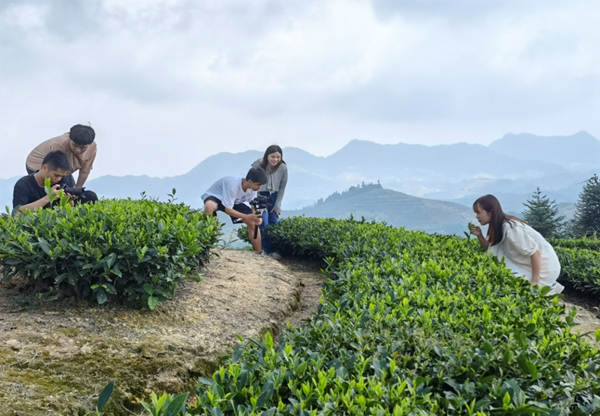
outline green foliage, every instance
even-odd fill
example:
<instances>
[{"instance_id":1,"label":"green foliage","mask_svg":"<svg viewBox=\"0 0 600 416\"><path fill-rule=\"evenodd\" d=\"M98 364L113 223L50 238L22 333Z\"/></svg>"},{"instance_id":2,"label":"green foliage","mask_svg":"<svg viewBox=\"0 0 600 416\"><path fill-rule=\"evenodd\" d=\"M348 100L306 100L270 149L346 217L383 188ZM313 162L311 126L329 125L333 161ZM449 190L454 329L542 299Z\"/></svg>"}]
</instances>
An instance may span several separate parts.
<instances>
[{"instance_id":1,"label":"green foliage","mask_svg":"<svg viewBox=\"0 0 600 416\"><path fill-rule=\"evenodd\" d=\"M550 201L546 195L542 195L539 186L530 199L524 203L527 209L523 213L523 219L543 236L547 238L555 237L559 235L564 225L564 216L558 216L558 209L555 201Z\"/></svg>"},{"instance_id":2,"label":"green foliage","mask_svg":"<svg viewBox=\"0 0 600 416\"><path fill-rule=\"evenodd\" d=\"M326 260L330 279L326 282L317 316L303 327L286 330L277 344L268 333L262 341L254 340L236 350L229 363L217 370L211 379L201 379L189 414L240 415L317 415L337 414L360 415L460 415L491 414L584 415L600 413L600 352L568 329L573 325L574 309L563 320L564 306L559 306L558 297L545 297L546 291L513 276L500 262L482 253L476 241L450 236L432 236L372 223L308 218L283 219L270 234L282 254L306 256Z\"/></svg>"},{"instance_id":3,"label":"green foliage","mask_svg":"<svg viewBox=\"0 0 600 416\"><path fill-rule=\"evenodd\" d=\"M569 239L564 239L550 238L552 239L547 239L553 247L575 248L584 249L595 251L600 251L600 238L591 238Z\"/></svg>"},{"instance_id":4,"label":"green foliage","mask_svg":"<svg viewBox=\"0 0 600 416\"><path fill-rule=\"evenodd\" d=\"M600 252L583 249L575 249L560 247L556 247L555 250L559 258L561 266L561 271L560 280L571 284L577 289L587 293L600 294Z\"/></svg>"},{"instance_id":5,"label":"green foliage","mask_svg":"<svg viewBox=\"0 0 600 416\"><path fill-rule=\"evenodd\" d=\"M181 414L188 414L183 410L187 399L188 393L180 394L174 397L172 395L165 393L159 398L153 391L151 397L151 403L142 402L142 406L153 416L173 416Z\"/></svg>"},{"instance_id":6,"label":"green foliage","mask_svg":"<svg viewBox=\"0 0 600 416\"><path fill-rule=\"evenodd\" d=\"M588 236L600 234L600 181L597 175L595 175L586 181L580 194L576 207L573 223L574 231L580 236Z\"/></svg>"},{"instance_id":7,"label":"green foliage","mask_svg":"<svg viewBox=\"0 0 600 416\"><path fill-rule=\"evenodd\" d=\"M146 200L105 200L94 204L76 205L62 204L53 208L25 212L0 222L0 258L3 264L2 279L9 279L18 276L31 280L39 286L60 289L65 293L87 299L94 299L102 305L111 296L121 296L133 303L143 303L154 309L158 302L171 298L175 289L185 279L201 279L196 269L208 259L209 250L218 240L221 226L216 219L185 206Z\"/></svg>"}]
</instances>

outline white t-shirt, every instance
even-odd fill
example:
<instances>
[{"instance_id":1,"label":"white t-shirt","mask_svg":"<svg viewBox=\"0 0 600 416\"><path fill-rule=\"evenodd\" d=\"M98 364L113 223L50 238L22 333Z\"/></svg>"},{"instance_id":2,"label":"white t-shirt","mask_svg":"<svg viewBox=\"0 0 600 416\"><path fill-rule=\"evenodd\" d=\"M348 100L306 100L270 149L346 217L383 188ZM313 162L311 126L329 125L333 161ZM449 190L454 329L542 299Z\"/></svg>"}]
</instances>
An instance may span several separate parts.
<instances>
[{"instance_id":1,"label":"white t-shirt","mask_svg":"<svg viewBox=\"0 0 600 416\"><path fill-rule=\"evenodd\" d=\"M204 201L207 197L212 196L220 200L222 204L225 208L233 209L234 205L243 203L248 205L248 202L256 198L257 192L250 189L244 192L242 188L242 177L232 177L230 176L219 179L200 197Z\"/></svg>"},{"instance_id":2,"label":"white t-shirt","mask_svg":"<svg viewBox=\"0 0 600 416\"><path fill-rule=\"evenodd\" d=\"M541 256L540 277L540 283L553 289L549 294L560 293L565 288L556 282L561 270L560 264L557 256L553 248L544 238L541 234L531 227L518 221L506 222L503 225L503 238L501 242L488 248L493 255L500 259L504 257L506 267L510 269L516 275L521 276L530 281L532 277L532 273L531 256L539 249Z\"/></svg>"}]
</instances>

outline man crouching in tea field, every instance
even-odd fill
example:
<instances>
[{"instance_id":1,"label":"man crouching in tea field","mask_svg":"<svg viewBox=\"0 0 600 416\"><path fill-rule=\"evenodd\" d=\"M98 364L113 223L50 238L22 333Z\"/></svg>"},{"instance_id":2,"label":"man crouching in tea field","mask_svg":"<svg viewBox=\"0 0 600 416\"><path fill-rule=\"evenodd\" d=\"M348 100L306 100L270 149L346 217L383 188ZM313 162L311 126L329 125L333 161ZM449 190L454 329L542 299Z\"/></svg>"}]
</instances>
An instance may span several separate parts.
<instances>
[{"instance_id":1,"label":"man crouching in tea field","mask_svg":"<svg viewBox=\"0 0 600 416\"><path fill-rule=\"evenodd\" d=\"M229 176L217 180L201 197L204 203L204 212L215 215L217 210L224 212L229 215L234 223L242 222L248 226L248 231L250 242L257 253L262 253L261 236L259 226L262 222L262 212L257 213L248 203L257 197L257 192L263 184L267 183L267 177L265 171L260 168L251 168L245 178Z\"/></svg>"},{"instance_id":2,"label":"man crouching in tea field","mask_svg":"<svg viewBox=\"0 0 600 416\"><path fill-rule=\"evenodd\" d=\"M50 199L48 194L46 194L45 183L46 179L50 179L53 194L58 194L61 188L65 188L65 193L71 196L71 201L88 202L98 201L95 193L91 191L85 191L84 188L77 188L72 192L76 192L80 195L70 195L68 186L66 188L66 178L69 174L71 169L71 164L68 155L62 151L52 151L45 156L42 163L41 169L18 180L14 187L13 194L13 212L17 213L42 208L47 208L50 204Z\"/></svg>"}]
</instances>

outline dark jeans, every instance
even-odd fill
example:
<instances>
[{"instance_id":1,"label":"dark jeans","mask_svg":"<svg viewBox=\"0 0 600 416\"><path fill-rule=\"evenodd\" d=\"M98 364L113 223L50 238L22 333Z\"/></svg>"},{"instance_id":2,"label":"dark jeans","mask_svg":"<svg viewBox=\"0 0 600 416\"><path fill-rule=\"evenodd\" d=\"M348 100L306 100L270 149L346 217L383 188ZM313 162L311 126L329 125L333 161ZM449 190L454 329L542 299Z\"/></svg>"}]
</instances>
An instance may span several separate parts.
<instances>
[{"instance_id":1,"label":"dark jeans","mask_svg":"<svg viewBox=\"0 0 600 416\"><path fill-rule=\"evenodd\" d=\"M268 225L277 225L279 221L279 217L276 212L271 212L274 207L274 203L276 202L278 193L277 192L270 194L261 192L260 195L265 195L271 197L272 203L267 205L267 209L263 212L262 219L263 221L260 227L262 231L262 229ZM262 234L262 249L267 253L275 251L272 246L272 242L268 235Z\"/></svg>"},{"instance_id":2,"label":"dark jeans","mask_svg":"<svg viewBox=\"0 0 600 416\"><path fill-rule=\"evenodd\" d=\"M65 178L60 182L63 183L70 187L74 187L76 184L76 183L72 174L68 174L70 175L65 176ZM26 170L28 174L31 174L36 172L27 166L26 166Z\"/></svg>"}]
</instances>

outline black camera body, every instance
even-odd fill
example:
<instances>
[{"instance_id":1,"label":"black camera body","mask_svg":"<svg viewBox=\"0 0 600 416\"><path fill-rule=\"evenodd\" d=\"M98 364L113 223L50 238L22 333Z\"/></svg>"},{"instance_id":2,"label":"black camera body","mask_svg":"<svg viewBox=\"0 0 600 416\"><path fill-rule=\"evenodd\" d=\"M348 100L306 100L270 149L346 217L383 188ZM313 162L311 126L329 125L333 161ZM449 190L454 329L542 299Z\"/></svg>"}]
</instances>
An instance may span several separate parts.
<instances>
[{"instance_id":1,"label":"black camera body","mask_svg":"<svg viewBox=\"0 0 600 416\"><path fill-rule=\"evenodd\" d=\"M268 205L272 205L272 200L271 198L267 196L260 195L248 203L251 205L254 209L255 207L256 212L261 212L266 209L267 209Z\"/></svg>"},{"instance_id":2,"label":"black camera body","mask_svg":"<svg viewBox=\"0 0 600 416\"><path fill-rule=\"evenodd\" d=\"M264 211L273 203L272 199L268 196L262 195L258 195L256 198L249 202L250 206L254 208L256 213L262 215L263 211ZM257 225L254 230L254 239L257 238L259 226Z\"/></svg>"},{"instance_id":3,"label":"black camera body","mask_svg":"<svg viewBox=\"0 0 600 416\"><path fill-rule=\"evenodd\" d=\"M85 190L85 188L81 187L83 188L72 187L65 184L62 184L59 189L63 189L64 193L79 197L80 197L84 194Z\"/></svg>"}]
</instances>

